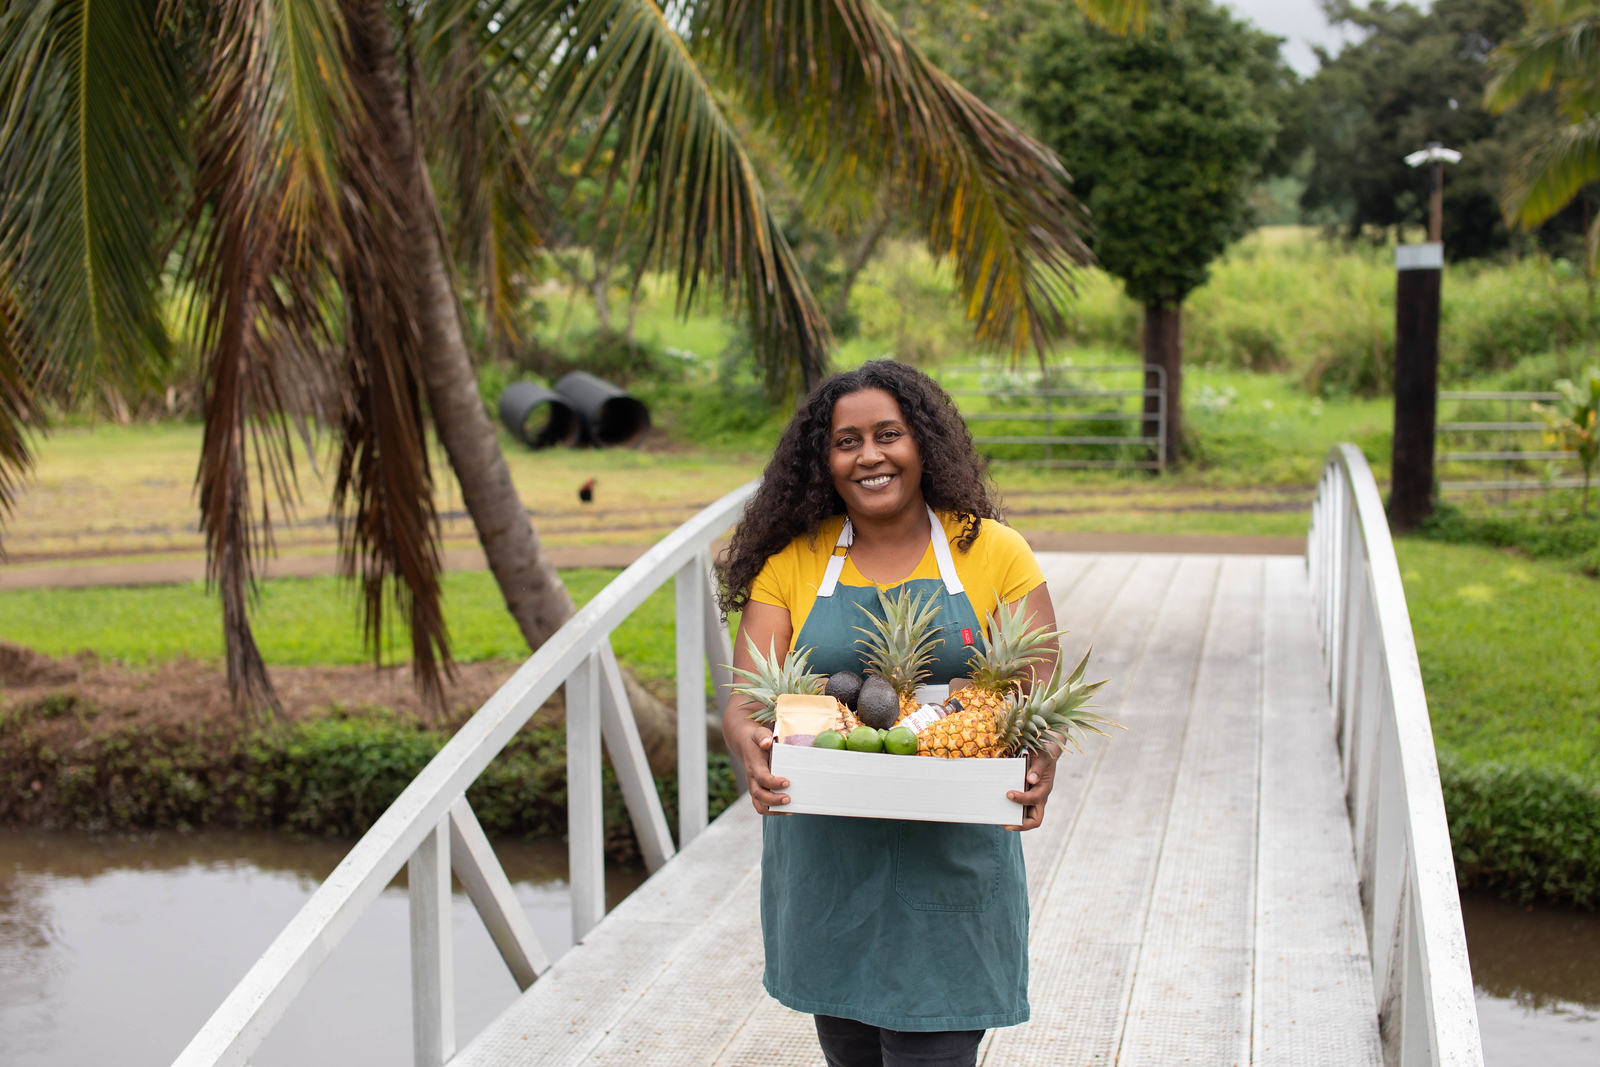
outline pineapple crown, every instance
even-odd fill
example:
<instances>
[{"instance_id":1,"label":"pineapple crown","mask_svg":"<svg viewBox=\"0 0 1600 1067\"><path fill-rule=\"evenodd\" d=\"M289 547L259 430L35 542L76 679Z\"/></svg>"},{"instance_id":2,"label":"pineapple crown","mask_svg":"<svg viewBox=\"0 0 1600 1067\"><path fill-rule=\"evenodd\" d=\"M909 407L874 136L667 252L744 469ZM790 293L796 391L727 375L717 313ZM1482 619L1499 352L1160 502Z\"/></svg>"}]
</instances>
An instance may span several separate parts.
<instances>
[{"instance_id":1,"label":"pineapple crown","mask_svg":"<svg viewBox=\"0 0 1600 1067\"><path fill-rule=\"evenodd\" d=\"M881 589L877 591L883 618L876 617L865 605L856 604L868 617L874 629L854 628L868 636L855 642L866 648L868 671L882 677L902 695L910 695L922 679L932 673L927 669L933 658L933 651L944 639L932 634L934 616L941 610L932 593L913 597L907 587L902 586L893 600Z\"/></svg>"},{"instance_id":2,"label":"pineapple crown","mask_svg":"<svg viewBox=\"0 0 1600 1067\"><path fill-rule=\"evenodd\" d=\"M1062 663L1059 659L1048 681L1034 686L1030 693L1014 692L1001 716L1002 742L1007 751L1015 754L1045 750L1051 741L1063 752L1068 746L1081 751L1081 746L1075 732L1105 734L1104 726L1122 728L1118 723L1088 711L1088 701L1107 681L1082 682L1089 656L1087 651L1071 675L1062 680Z\"/></svg>"},{"instance_id":3,"label":"pineapple crown","mask_svg":"<svg viewBox=\"0 0 1600 1067\"><path fill-rule=\"evenodd\" d=\"M995 691L1007 689L1017 680L1027 666L1047 658L1047 650L1054 648L1064 632L1044 626L1030 629L1036 615L1023 616L1025 601L1019 599L1014 605L1008 604L997 595L987 650L974 650L969 660L971 682L978 687Z\"/></svg>"},{"instance_id":4,"label":"pineapple crown","mask_svg":"<svg viewBox=\"0 0 1600 1067\"><path fill-rule=\"evenodd\" d=\"M809 672L809 649L797 649L782 662L775 649L775 641L769 641L769 652L764 658L750 636L746 634L747 647L754 666L751 670L728 666L734 674L746 680L747 684L734 686L731 690L761 705L748 717L760 723L769 724L775 722L775 705L779 696L792 694L813 695L821 692L824 682L822 676Z\"/></svg>"}]
</instances>

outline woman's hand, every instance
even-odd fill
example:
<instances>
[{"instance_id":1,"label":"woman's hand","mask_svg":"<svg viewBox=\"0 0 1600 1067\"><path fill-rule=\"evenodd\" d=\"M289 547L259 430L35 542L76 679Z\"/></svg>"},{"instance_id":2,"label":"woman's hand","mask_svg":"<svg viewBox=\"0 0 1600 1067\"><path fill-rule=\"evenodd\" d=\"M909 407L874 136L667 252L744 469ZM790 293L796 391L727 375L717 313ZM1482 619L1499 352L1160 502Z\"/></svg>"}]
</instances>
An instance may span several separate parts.
<instances>
[{"instance_id":1,"label":"woman's hand","mask_svg":"<svg viewBox=\"0 0 1600 1067\"><path fill-rule=\"evenodd\" d=\"M1034 829L1042 823L1046 800L1053 788L1057 757L1046 750L1029 753L1026 777L1027 791L1011 791L1007 793L1007 799L1024 805L1024 819L1021 825L1006 826L1008 830L1023 831Z\"/></svg>"},{"instance_id":2,"label":"woman's hand","mask_svg":"<svg viewBox=\"0 0 1600 1067\"><path fill-rule=\"evenodd\" d=\"M728 738L745 768L751 799L757 811L763 815L787 814L777 809L789 803L789 796L776 791L789 787L788 780L773 776L770 767L772 746L774 742L772 731L766 726L746 719L742 727L737 728L737 737Z\"/></svg>"}]
</instances>

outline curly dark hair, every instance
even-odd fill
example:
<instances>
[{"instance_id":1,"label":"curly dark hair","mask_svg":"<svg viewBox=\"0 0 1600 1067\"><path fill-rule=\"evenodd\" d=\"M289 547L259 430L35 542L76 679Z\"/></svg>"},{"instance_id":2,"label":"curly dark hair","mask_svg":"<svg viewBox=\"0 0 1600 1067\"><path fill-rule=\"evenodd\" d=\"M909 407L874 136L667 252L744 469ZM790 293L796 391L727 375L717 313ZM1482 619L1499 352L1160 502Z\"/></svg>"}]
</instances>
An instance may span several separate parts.
<instances>
[{"instance_id":1,"label":"curly dark hair","mask_svg":"<svg viewBox=\"0 0 1600 1067\"><path fill-rule=\"evenodd\" d=\"M767 560L801 534L814 537L825 520L846 510L828 467L833 409L840 398L866 389L883 389L896 399L922 459L922 492L930 508L962 517L966 526L956 545L963 551L970 549L985 518L999 520L998 499L968 429L948 394L933 380L915 368L890 359L878 359L822 380L804 400L787 426L766 469L761 486L748 504L719 567L720 605L725 613L744 609L752 584Z\"/></svg>"}]
</instances>

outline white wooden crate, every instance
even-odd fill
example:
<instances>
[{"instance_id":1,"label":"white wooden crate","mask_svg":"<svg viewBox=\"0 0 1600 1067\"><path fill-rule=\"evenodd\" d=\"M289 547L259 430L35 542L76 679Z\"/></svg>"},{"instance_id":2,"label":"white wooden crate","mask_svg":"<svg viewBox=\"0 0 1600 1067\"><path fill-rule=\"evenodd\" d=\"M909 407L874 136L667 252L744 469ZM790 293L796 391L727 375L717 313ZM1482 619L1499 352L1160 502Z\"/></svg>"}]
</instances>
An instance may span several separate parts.
<instances>
[{"instance_id":1,"label":"white wooden crate","mask_svg":"<svg viewBox=\"0 0 1600 1067\"><path fill-rule=\"evenodd\" d=\"M1015 825L1023 821L1023 807L1005 797L1008 791L1025 789L1025 758L992 759L980 758L951 760L776 744L772 750L772 773L790 781L785 812L923 821Z\"/></svg>"}]
</instances>

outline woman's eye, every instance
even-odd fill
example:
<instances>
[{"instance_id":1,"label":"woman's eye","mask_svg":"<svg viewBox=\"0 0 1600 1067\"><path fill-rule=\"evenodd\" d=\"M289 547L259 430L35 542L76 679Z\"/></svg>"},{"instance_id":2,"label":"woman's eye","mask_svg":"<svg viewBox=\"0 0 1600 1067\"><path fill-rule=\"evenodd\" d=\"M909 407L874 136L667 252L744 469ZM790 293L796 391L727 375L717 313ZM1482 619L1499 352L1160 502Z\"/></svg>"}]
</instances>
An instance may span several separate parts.
<instances>
[{"instance_id":1,"label":"woman's eye","mask_svg":"<svg viewBox=\"0 0 1600 1067\"><path fill-rule=\"evenodd\" d=\"M854 437L843 437L835 442L835 448L842 450L847 450L856 446L858 442Z\"/></svg>"}]
</instances>

